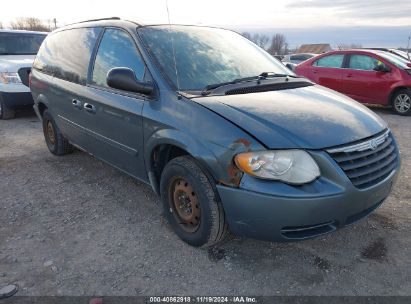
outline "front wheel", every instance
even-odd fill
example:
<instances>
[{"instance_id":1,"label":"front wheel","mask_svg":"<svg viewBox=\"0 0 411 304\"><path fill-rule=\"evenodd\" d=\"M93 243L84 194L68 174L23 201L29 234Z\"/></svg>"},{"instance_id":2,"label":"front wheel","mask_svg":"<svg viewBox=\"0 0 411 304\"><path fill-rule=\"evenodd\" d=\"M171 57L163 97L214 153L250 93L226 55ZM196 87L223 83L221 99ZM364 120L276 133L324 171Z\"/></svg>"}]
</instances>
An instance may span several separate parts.
<instances>
[{"instance_id":1,"label":"front wheel","mask_svg":"<svg viewBox=\"0 0 411 304\"><path fill-rule=\"evenodd\" d=\"M182 156L173 159L167 164L162 173L160 186L161 190L161 198L164 206L164 210L169 222L178 236L184 241L189 244L197 247L204 246L206 247L211 246L223 240L227 234L228 228L223 208L219 200L213 181L205 174L192 157L186 156Z\"/></svg>"},{"instance_id":2,"label":"front wheel","mask_svg":"<svg viewBox=\"0 0 411 304\"><path fill-rule=\"evenodd\" d=\"M407 89L401 89L403 90L399 90L396 94L394 94L392 101L392 106L395 112L400 115L406 116L411 114L411 90Z\"/></svg>"}]
</instances>

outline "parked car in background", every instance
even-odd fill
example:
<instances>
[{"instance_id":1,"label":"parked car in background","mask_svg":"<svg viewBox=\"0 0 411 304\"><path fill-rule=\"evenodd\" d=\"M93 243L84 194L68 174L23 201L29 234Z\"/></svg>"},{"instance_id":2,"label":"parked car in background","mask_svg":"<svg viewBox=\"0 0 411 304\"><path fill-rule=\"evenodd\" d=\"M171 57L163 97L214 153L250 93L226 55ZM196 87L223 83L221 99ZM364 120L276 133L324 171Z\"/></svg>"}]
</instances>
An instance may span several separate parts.
<instances>
[{"instance_id":1,"label":"parked car in background","mask_svg":"<svg viewBox=\"0 0 411 304\"><path fill-rule=\"evenodd\" d=\"M286 62L290 62L295 64L299 64L300 63L316 56L317 56L317 54L309 53L299 53L295 54L285 55L282 61Z\"/></svg>"},{"instance_id":2,"label":"parked car in background","mask_svg":"<svg viewBox=\"0 0 411 304\"><path fill-rule=\"evenodd\" d=\"M288 68L293 71L295 71L295 67L302 62L311 58L312 58L318 54L306 53L296 53L298 54L285 55L282 60L283 64Z\"/></svg>"},{"instance_id":3,"label":"parked car in background","mask_svg":"<svg viewBox=\"0 0 411 304\"><path fill-rule=\"evenodd\" d=\"M280 61L282 61L284 57L284 55L272 55L273 57Z\"/></svg>"},{"instance_id":4,"label":"parked car in background","mask_svg":"<svg viewBox=\"0 0 411 304\"><path fill-rule=\"evenodd\" d=\"M0 119L9 119L14 117L16 108L23 106L29 106L33 105L33 100L29 88L28 79L33 61L42 42L47 35L42 32L38 32L14 30L0 30Z\"/></svg>"},{"instance_id":5,"label":"parked car in background","mask_svg":"<svg viewBox=\"0 0 411 304\"><path fill-rule=\"evenodd\" d=\"M358 50L332 51L311 59L298 65L296 69L297 74L306 77L314 82L342 93L360 102L372 104L378 104L388 106L392 106L395 112L401 115L411 115L411 63L405 59L385 51L360 49Z\"/></svg>"},{"instance_id":6,"label":"parked car in background","mask_svg":"<svg viewBox=\"0 0 411 304\"><path fill-rule=\"evenodd\" d=\"M227 30L208 27L173 25L142 25L129 21L107 19L80 23L62 28L50 34L41 46L30 77L36 112L42 121L45 141L50 152L56 155L68 154L75 145L150 186L161 198L169 223L180 238L192 246L210 246L222 240L229 228L234 234L271 241L297 241L329 233L360 220L379 207L389 194L400 168L400 157L394 137L383 120L371 111L350 99L295 75L269 54L237 33Z\"/></svg>"},{"instance_id":7,"label":"parked car in background","mask_svg":"<svg viewBox=\"0 0 411 304\"><path fill-rule=\"evenodd\" d=\"M411 54L408 52L407 52L400 50L396 49L382 48L369 48L367 49L376 50L385 51L396 55L401 57L406 60L411 61Z\"/></svg>"}]
</instances>

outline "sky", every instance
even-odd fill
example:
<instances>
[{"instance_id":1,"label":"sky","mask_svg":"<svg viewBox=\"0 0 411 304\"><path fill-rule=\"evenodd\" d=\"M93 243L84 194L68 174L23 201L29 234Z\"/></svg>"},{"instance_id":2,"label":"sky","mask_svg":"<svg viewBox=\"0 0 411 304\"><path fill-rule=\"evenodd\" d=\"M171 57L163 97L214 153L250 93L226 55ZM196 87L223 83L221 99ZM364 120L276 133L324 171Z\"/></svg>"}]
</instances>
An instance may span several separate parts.
<instances>
[{"instance_id":1,"label":"sky","mask_svg":"<svg viewBox=\"0 0 411 304\"><path fill-rule=\"evenodd\" d=\"M296 45L300 43L361 43L365 46L407 46L407 41L411 33L411 0L337 0L216 0L167 0L171 23L210 25L223 27L237 30L270 34L282 31L286 35L290 45ZM2 0L0 11L0 21L6 26L17 17L33 16L46 21L56 18L59 26L87 19L116 16L145 24L150 23L168 23L166 0L69 0L65 1L51 0L20 0L6 1Z\"/></svg>"}]
</instances>

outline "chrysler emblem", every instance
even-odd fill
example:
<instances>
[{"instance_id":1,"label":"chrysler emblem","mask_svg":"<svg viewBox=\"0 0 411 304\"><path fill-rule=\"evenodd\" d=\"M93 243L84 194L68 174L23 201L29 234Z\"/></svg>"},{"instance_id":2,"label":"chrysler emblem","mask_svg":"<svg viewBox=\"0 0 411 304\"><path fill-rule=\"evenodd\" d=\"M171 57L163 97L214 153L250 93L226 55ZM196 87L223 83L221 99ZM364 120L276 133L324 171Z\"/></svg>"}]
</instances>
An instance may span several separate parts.
<instances>
[{"instance_id":1,"label":"chrysler emblem","mask_svg":"<svg viewBox=\"0 0 411 304\"><path fill-rule=\"evenodd\" d=\"M378 145L376 141L377 140L372 140L370 141L369 142L369 147L371 150L375 150L378 146Z\"/></svg>"}]
</instances>

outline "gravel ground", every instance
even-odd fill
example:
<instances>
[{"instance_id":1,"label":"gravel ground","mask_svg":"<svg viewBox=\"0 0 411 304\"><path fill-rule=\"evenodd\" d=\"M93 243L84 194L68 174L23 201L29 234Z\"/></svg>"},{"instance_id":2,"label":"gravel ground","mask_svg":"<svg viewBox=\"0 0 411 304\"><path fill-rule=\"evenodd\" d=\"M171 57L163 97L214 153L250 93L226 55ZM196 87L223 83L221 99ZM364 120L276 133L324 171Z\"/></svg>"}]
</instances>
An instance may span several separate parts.
<instances>
[{"instance_id":1,"label":"gravel ground","mask_svg":"<svg viewBox=\"0 0 411 304\"><path fill-rule=\"evenodd\" d=\"M236 237L212 251L192 248L178 239L162 217L159 201L149 187L140 183L84 153L78 151L62 158L50 154L45 145L40 123L32 113L20 115L17 119L0 122L0 286L12 283L20 285L19 295L237 295L411 295L411 203L411 118L395 116L389 110L375 109L389 124L397 138L402 152L402 172L392 193L385 203L368 218L333 234L307 241L294 243L269 243Z\"/></svg>"}]
</instances>

